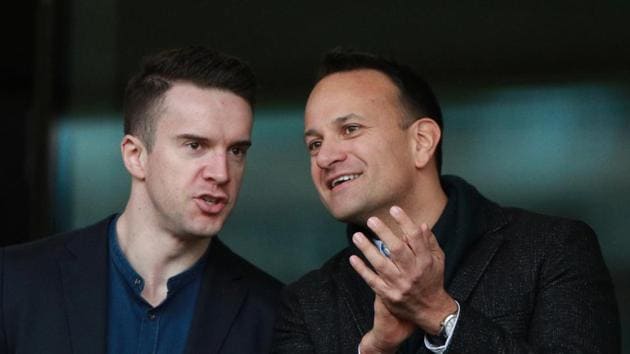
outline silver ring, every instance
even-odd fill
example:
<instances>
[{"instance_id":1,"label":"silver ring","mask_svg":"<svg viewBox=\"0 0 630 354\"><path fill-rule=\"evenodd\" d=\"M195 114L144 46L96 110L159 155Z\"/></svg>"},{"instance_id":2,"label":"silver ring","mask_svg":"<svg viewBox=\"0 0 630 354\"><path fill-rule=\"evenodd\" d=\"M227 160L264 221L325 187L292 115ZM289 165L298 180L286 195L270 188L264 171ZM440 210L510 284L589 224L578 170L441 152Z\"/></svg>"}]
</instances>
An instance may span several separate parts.
<instances>
[{"instance_id":1,"label":"silver ring","mask_svg":"<svg viewBox=\"0 0 630 354\"><path fill-rule=\"evenodd\" d=\"M380 240L376 239L378 240L374 240L374 242L382 255L388 258L390 257L390 251L386 244Z\"/></svg>"}]
</instances>

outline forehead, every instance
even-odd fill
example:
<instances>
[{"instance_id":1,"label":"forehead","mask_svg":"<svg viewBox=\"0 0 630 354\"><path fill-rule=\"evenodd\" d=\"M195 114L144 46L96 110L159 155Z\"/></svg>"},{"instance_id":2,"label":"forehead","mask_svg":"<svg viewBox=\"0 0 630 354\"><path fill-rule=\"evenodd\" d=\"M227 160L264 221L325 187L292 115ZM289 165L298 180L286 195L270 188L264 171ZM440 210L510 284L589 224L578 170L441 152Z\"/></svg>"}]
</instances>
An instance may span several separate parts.
<instances>
[{"instance_id":1,"label":"forehead","mask_svg":"<svg viewBox=\"0 0 630 354\"><path fill-rule=\"evenodd\" d=\"M388 77L379 71L370 69L357 70L332 74L319 81L312 91L308 99L305 111L305 125L308 126L346 116L359 116L365 118L398 115L403 111L400 99L400 91Z\"/></svg>"},{"instance_id":2,"label":"forehead","mask_svg":"<svg viewBox=\"0 0 630 354\"><path fill-rule=\"evenodd\" d=\"M325 77L317 83L312 92L309 99L324 95L328 95L337 94L341 92L358 95L368 98L373 97L379 97L384 95L391 96L398 96L399 90L388 76L381 72L373 69L360 69L350 71L334 73Z\"/></svg>"},{"instance_id":3,"label":"forehead","mask_svg":"<svg viewBox=\"0 0 630 354\"><path fill-rule=\"evenodd\" d=\"M166 129L197 129L201 132L210 131L245 130L249 132L252 122L252 112L251 107L247 101L239 96L229 91L215 88L202 88L190 83L175 83L165 94L161 106L158 123L158 127L162 126Z\"/></svg>"}]
</instances>

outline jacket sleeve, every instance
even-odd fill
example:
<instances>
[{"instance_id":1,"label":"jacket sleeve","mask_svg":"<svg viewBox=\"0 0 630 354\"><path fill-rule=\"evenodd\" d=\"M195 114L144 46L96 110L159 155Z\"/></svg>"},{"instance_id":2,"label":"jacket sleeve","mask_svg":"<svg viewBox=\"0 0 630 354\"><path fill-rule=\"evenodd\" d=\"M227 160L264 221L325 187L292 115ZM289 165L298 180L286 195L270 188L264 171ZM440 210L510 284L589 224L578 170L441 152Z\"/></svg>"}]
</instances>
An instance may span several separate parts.
<instances>
[{"instance_id":1,"label":"jacket sleeve","mask_svg":"<svg viewBox=\"0 0 630 354\"><path fill-rule=\"evenodd\" d=\"M284 288L279 313L276 321L272 345L272 353L283 354L298 354L315 353L314 346L305 322L304 316L297 296L292 290L291 286Z\"/></svg>"},{"instance_id":2,"label":"jacket sleeve","mask_svg":"<svg viewBox=\"0 0 630 354\"><path fill-rule=\"evenodd\" d=\"M545 249L541 251L544 255L540 266L535 305L529 321L527 338L516 338L483 314L467 304L462 304L460 317L447 353L620 353L620 329L617 306L611 279L603 259L595 234L586 224L579 222L566 222L556 226L553 235L548 235Z\"/></svg>"}]
</instances>

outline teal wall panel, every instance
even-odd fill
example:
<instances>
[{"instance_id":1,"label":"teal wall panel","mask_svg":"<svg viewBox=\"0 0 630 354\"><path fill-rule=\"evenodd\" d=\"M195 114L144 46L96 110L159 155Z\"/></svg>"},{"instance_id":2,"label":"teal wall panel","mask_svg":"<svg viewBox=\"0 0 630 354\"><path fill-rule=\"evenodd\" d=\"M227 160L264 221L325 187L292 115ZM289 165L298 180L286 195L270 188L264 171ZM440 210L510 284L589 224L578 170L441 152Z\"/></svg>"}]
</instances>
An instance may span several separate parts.
<instances>
[{"instance_id":1,"label":"teal wall panel","mask_svg":"<svg viewBox=\"0 0 630 354\"><path fill-rule=\"evenodd\" d=\"M624 326L630 322L630 287L626 279L630 274L630 239L627 235L630 224L630 90L626 83L592 82L574 85L543 85L459 88L439 91L445 116L444 172L465 177L487 196L504 205L518 206L541 212L584 220L598 233L603 252L614 278ZM220 237L237 252L284 281L292 281L309 270L317 267L346 244L343 225L333 220L322 206L310 181L308 157L302 138L302 104L276 106L264 105L257 111L244 183L238 203ZM55 130L57 143L56 208L58 230L65 230L85 225L124 208L130 182L120 158L119 145L123 133L120 113L92 115L70 114L60 120Z\"/></svg>"}]
</instances>

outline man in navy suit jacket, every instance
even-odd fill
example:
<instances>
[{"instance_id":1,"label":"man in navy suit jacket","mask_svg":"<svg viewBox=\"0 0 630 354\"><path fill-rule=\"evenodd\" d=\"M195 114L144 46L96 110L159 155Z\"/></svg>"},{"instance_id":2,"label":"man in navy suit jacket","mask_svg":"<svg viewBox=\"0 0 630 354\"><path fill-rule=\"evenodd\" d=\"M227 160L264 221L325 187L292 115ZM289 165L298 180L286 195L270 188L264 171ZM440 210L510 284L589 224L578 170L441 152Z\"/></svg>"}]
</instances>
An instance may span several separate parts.
<instances>
[{"instance_id":1,"label":"man in navy suit jacket","mask_svg":"<svg viewBox=\"0 0 630 354\"><path fill-rule=\"evenodd\" d=\"M255 87L254 75L248 66L235 58L200 46L162 52L146 59L139 73L129 81L124 98L124 136L121 143L122 160L132 179L130 196L124 211L89 227L28 244L11 247L0 251L0 353L260 353L268 350L281 283L230 251L216 236L236 202L244 170L246 153L250 145Z\"/></svg>"}]
</instances>

